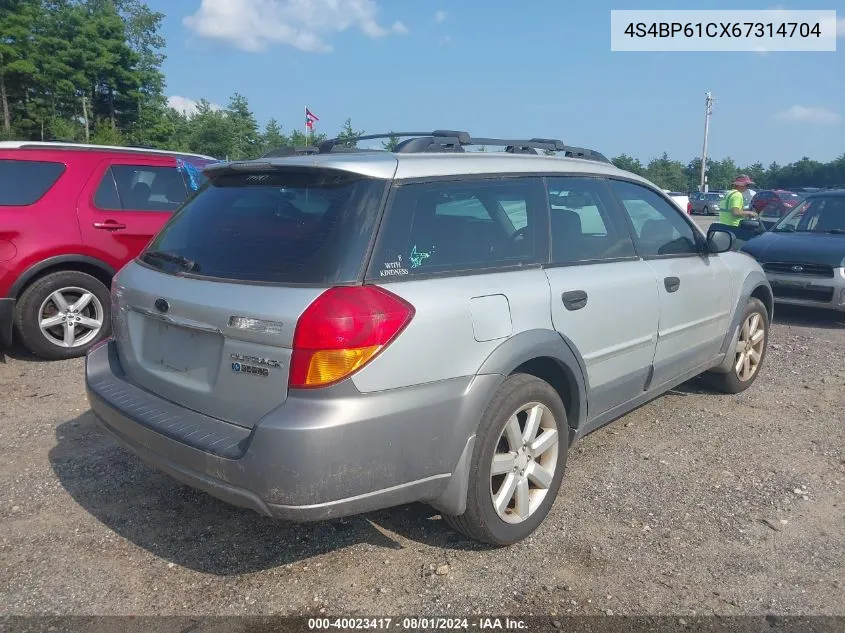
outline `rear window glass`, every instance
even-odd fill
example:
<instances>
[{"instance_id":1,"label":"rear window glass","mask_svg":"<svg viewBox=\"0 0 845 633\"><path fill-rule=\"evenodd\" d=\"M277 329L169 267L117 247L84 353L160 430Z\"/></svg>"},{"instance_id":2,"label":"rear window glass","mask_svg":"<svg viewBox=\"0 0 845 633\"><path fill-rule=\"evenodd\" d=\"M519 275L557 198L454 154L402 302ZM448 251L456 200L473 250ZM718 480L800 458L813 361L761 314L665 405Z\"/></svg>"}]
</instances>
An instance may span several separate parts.
<instances>
[{"instance_id":1,"label":"rear window glass","mask_svg":"<svg viewBox=\"0 0 845 633\"><path fill-rule=\"evenodd\" d=\"M58 179L66 168L63 164L51 162L9 160L0 160L0 206L25 206L33 204L43 197Z\"/></svg>"},{"instance_id":2,"label":"rear window glass","mask_svg":"<svg viewBox=\"0 0 845 633\"><path fill-rule=\"evenodd\" d=\"M353 282L359 277L379 213L387 182L329 170L303 170L252 174L221 175L211 181L175 214L140 258L149 265L168 271L230 280L317 285Z\"/></svg>"},{"instance_id":3,"label":"rear window glass","mask_svg":"<svg viewBox=\"0 0 845 633\"><path fill-rule=\"evenodd\" d=\"M369 279L382 279L436 273L479 270L537 262L545 259L548 245L545 229L547 222L545 196L542 180L535 177L501 179L485 179L407 184L397 187L369 272Z\"/></svg>"}]
</instances>

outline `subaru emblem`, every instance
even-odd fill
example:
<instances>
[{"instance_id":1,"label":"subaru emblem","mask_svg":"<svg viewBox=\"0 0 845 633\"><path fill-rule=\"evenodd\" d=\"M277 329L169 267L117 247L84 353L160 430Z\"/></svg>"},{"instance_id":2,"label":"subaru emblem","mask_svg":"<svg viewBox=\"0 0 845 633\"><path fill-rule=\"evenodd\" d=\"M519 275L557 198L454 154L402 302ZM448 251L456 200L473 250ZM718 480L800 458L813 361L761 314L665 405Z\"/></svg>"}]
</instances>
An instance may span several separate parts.
<instances>
[{"instance_id":1,"label":"subaru emblem","mask_svg":"<svg viewBox=\"0 0 845 633\"><path fill-rule=\"evenodd\" d=\"M154 304L156 309L161 312L164 313L168 312L170 308L168 301L162 298L157 298Z\"/></svg>"},{"instance_id":2,"label":"subaru emblem","mask_svg":"<svg viewBox=\"0 0 845 633\"><path fill-rule=\"evenodd\" d=\"M792 266L791 270L794 272L798 273L803 272L804 269L803 266L797 265L793 266Z\"/></svg>"}]
</instances>

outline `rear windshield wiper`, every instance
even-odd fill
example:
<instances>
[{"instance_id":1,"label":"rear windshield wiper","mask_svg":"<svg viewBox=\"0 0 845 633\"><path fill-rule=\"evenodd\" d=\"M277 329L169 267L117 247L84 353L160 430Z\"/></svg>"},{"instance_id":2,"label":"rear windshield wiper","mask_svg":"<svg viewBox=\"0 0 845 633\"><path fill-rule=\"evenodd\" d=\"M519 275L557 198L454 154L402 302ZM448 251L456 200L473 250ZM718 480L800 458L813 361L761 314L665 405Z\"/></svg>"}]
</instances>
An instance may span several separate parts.
<instances>
[{"instance_id":1,"label":"rear windshield wiper","mask_svg":"<svg viewBox=\"0 0 845 633\"><path fill-rule=\"evenodd\" d=\"M157 251L148 251L143 254L143 259L155 259L178 265L187 271L199 271L199 266L195 261L188 258L163 251Z\"/></svg>"},{"instance_id":2,"label":"rear windshield wiper","mask_svg":"<svg viewBox=\"0 0 845 633\"><path fill-rule=\"evenodd\" d=\"M845 234L845 229L835 228L833 229L829 229L825 231L823 231L829 234Z\"/></svg>"}]
</instances>

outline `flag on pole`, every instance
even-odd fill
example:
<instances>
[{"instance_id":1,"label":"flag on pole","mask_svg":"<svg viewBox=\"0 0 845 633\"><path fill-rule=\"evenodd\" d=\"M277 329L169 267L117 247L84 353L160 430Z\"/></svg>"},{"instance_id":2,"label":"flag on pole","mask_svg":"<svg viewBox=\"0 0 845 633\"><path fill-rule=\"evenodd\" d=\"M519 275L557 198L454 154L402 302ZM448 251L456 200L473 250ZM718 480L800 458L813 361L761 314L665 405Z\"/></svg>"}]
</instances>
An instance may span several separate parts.
<instances>
[{"instance_id":1,"label":"flag on pole","mask_svg":"<svg viewBox=\"0 0 845 633\"><path fill-rule=\"evenodd\" d=\"M306 126L308 130L313 130L313 126L314 122L319 121L319 118L315 115L306 107L305 111L306 117Z\"/></svg>"}]
</instances>

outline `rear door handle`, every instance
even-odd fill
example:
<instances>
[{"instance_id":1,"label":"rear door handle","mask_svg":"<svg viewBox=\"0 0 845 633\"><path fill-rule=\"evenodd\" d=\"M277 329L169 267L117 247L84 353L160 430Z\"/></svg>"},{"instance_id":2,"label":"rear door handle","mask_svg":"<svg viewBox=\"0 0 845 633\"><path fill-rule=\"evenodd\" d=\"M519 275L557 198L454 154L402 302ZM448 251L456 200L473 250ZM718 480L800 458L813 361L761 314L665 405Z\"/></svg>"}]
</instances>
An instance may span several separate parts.
<instances>
[{"instance_id":1,"label":"rear door handle","mask_svg":"<svg viewBox=\"0 0 845 633\"><path fill-rule=\"evenodd\" d=\"M664 285L666 289L669 293L674 293L679 289L680 283L680 279L677 277L665 277L664 280Z\"/></svg>"},{"instance_id":2,"label":"rear door handle","mask_svg":"<svg viewBox=\"0 0 845 633\"><path fill-rule=\"evenodd\" d=\"M562 300L567 310L572 311L579 310L585 307L588 300L587 292L580 290L564 292L562 295Z\"/></svg>"},{"instance_id":3,"label":"rear door handle","mask_svg":"<svg viewBox=\"0 0 845 633\"><path fill-rule=\"evenodd\" d=\"M94 228L98 229L107 230L118 230L127 228L125 224L117 222L113 220L108 220L104 222L97 222L93 223Z\"/></svg>"}]
</instances>

